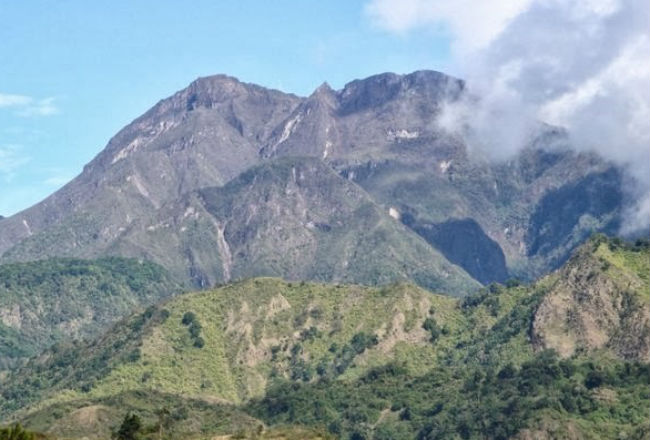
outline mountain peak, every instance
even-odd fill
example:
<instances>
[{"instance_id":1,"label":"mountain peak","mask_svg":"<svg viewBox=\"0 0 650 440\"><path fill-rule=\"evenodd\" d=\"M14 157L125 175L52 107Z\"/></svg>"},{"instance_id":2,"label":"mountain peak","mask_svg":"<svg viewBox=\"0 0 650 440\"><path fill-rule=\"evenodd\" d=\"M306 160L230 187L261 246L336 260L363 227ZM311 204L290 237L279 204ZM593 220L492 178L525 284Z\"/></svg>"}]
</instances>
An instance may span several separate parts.
<instances>
[{"instance_id":1,"label":"mountain peak","mask_svg":"<svg viewBox=\"0 0 650 440\"><path fill-rule=\"evenodd\" d=\"M335 93L335 92L331 87L327 81L325 81L318 88L317 87L313 93L314 94L327 93Z\"/></svg>"},{"instance_id":2,"label":"mountain peak","mask_svg":"<svg viewBox=\"0 0 650 440\"><path fill-rule=\"evenodd\" d=\"M341 99L341 105L343 113L350 113L384 105L400 97L410 98L415 97L434 103L449 95L451 91L455 95L463 89L463 82L457 79L439 72L430 70L422 70L407 74L399 74L387 72L352 81L346 84L340 93Z\"/></svg>"},{"instance_id":3,"label":"mountain peak","mask_svg":"<svg viewBox=\"0 0 650 440\"><path fill-rule=\"evenodd\" d=\"M192 82L182 93L187 101L188 110L194 108L198 105L210 106L211 103L218 102L240 95L245 94L247 90L247 85L239 81L237 78L221 74L205 77L201 77Z\"/></svg>"},{"instance_id":4,"label":"mountain peak","mask_svg":"<svg viewBox=\"0 0 650 440\"><path fill-rule=\"evenodd\" d=\"M318 88L317 87L307 100L307 102L315 101L327 104L328 106L333 108L337 106L338 102L338 95L336 91L330 87L330 86L327 82L323 82Z\"/></svg>"},{"instance_id":5,"label":"mountain peak","mask_svg":"<svg viewBox=\"0 0 650 440\"><path fill-rule=\"evenodd\" d=\"M199 86L210 84L230 84L234 83L241 84L238 78L229 75L223 74L216 74L212 75L204 76L196 78L189 86L195 85Z\"/></svg>"}]
</instances>

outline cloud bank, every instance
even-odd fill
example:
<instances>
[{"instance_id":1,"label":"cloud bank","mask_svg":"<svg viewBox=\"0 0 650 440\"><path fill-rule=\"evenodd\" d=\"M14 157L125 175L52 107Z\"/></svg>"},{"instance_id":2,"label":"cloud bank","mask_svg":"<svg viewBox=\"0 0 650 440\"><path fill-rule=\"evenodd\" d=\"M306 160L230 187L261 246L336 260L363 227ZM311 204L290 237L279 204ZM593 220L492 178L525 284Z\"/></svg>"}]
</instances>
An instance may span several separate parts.
<instances>
[{"instance_id":1,"label":"cloud bank","mask_svg":"<svg viewBox=\"0 0 650 440\"><path fill-rule=\"evenodd\" d=\"M489 2L478 0L370 0L366 5L366 12L376 25L391 32L405 33L418 28L429 28L445 33L451 38L454 69L467 81L469 93L464 101L448 105L439 122L443 128L463 133L470 147L498 160L507 159L524 146L540 121L566 128L576 149L596 151L608 159L626 167L637 184L628 190L639 203L629 209L623 232L650 225L650 2L646 0L529 0Z\"/></svg>"}]
</instances>

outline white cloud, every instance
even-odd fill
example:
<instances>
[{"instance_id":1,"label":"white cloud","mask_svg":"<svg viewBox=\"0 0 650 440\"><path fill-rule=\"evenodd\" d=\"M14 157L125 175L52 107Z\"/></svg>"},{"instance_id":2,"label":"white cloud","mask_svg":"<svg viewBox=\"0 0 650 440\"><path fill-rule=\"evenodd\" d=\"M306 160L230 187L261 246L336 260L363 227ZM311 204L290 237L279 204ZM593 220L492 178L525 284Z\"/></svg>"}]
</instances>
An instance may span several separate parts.
<instances>
[{"instance_id":1,"label":"white cloud","mask_svg":"<svg viewBox=\"0 0 650 440\"><path fill-rule=\"evenodd\" d=\"M17 115L25 117L38 116L48 116L53 115L59 113L59 110L54 103L55 99L51 97L47 98L33 102L32 104L28 105L17 111Z\"/></svg>"},{"instance_id":2,"label":"white cloud","mask_svg":"<svg viewBox=\"0 0 650 440\"><path fill-rule=\"evenodd\" d=\"M450 32L457 50L465 52L487 46L492 40L502 32L510 20L525 10L532 0L500 0L496 2L465 0L448 1L414 0L372 0L366 6L365 11L375 24L390 31L404 33L414 28L430 26Z\"/></svg>"},{"instance_id":3,"label":"white cloud","mask_svg":"<svg viewBox=\"0 0 650 440\"><path fill-rule=\"evenodd\" d=\"M59 109L55 104L55 97L50 97L42 99L36 99L29 96L14 94L4 94L0 93L0 109L5 108L9 108L13 110L14 114L22 117L43 116L49 116L59 113Z\"/></svg>"},{"instance_id":4,"label":"white cloud","mask_svg":"<svg viewBox=\"0 0 650 440\"><path fill-rule=\"evenodd\" d=\"M32 98L27 96L22 95L8 94L4 94L0 93L0 108L6 107L25 106L32 102Z\"/></svg>"},{"instance_id":5,"label":"white cloud","mask_svg":"<svg viewBox=\"0 0 650 440\"><path fill-rule=\"evenodd\" d=\"M597 151L606 158L627 167L639 183L639 187L629 189L642 201L634 209L647 227L650 218L644 214L648 209L647 197L650 192L650 2L646 0L530 0L489 2L481 0L369 0L365 10L376 24L391 32L402 33L427 26L448 31L453 42L452 49L454 70L467 80L469 95L461 102L448 105L439 122L445 128L464 133L469 146L497 159L507 158L522 147L539 120L567 128L575 148Z\"/></svg>"}]
</instances>

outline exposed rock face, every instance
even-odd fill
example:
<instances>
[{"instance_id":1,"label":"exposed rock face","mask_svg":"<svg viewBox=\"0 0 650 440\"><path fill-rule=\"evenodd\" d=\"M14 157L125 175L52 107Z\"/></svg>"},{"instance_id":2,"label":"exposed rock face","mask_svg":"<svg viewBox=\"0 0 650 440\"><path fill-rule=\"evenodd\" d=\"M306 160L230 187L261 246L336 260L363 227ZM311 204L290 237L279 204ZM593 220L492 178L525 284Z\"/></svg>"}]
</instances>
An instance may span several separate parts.
<instances>
[{"instance_id":1,"label":"exposed rock face","mask_svg":"<svg viewBox=\"0 0 650 440\"><path fill-rule=\"evenodd\" d=\"M404 264L417 255L442 253L482 283L505 279L507 273L529 279L558 266L591 231L616 229L621 203L619 171L596 156L571 152L563 132L543 126L534 142L508 163L491 163L469 153L463 141L440 130L435 121L444 103L463 94L464 82L437 72L423 71L407 75L383 74L349 83L339 92L324 84L306 99L246 83L221 75L198 79L187 88L162 101L119 132L77 178L44 201L3 221L0 230L0 261L23 261L52 256L94 257L109 254L150 259L165 266L180 279L198 286L266 273L281 276L383 283L384 259L391 258L393 266ZM358 211L363 219L347 218L350 237L366 219L365 214L394 212L392 217L377 214L378 223L394 221L404 213L410 215L414 225L452 225L468 221L468 233L452 234L452 241L418 239L418 234L428 237L426 228L412 229L394 225L388 253L370 253L360 273L353 265L331 269L344 261L336 234L325 234L316 223L306 246L304 229L291 226L309 217L283 205L281 196L273 198L274 202L246 199L246 206L223 191L236 190L244 194L256 179L251 170L261 171L286 157L309 156L334 172L323 182L319 173L306 173L312 184L331 185L311 194L308 202L293 200L312 213L344 205L347 192L369 205L368 211ZM459 278L445 259L435 257L429 272L416 280L429 287L443 286L461 294L472 282L466 272ZM201 194L216 193L223 199L231 197L230 212L221 211L217 217L204 204ZM240 227L250 222L236 212L274 222L255 234ZM264 247L265 261L278 261L262 271L251 257ZM282 246L267 247L272 229L283 230ZM398 279L421 272L421 266L390 272ZM316 248L330 262L321 268L322 259L312 260ZM248 183L227 185L244 172ZM469 237L477 237L476 246L460 249ZM288 261L301 261L300 268L282 262L290 254ZM402 243L417 243L417 249L406 249ZM285 185L273 179L269 185ZM238 249L229 244L235 238Z\"/></svg>"},{"instance_id":2,"label":"exposed rock face","mask_svg":"<svg viewBox=\"0 0 650 440\"><path fill-rule=\"evenodd\" d=\"M579 351L608 350L623 358L650 361L650 303L648 299L648 274L643 272L649 267L648 252L626 255L624 250L611 251L607 244L594 241L581 249L557 275L557 280L545 296L535 314L532 329L533 343L540 348L554 348L561 356L568 357ZM640 260L632 264L622 262L624 258Z\"/></svg>"},{"instance_id":3,"label":"exposed rock face","mask_svg":"<svg viewBox=\"0 0 650 440\"><path fill-rule=\"evenodd\" d=\"M459 294L473 290L479 285L460 268L449 262L422 239L380 209L364 191L356 185L339 177L333 170L320 160L309 158L282 158L252 168L223 186L204 188L158 211L154 217L127 230L113 251L123 254L130 254L146 249L150 258L176 268L176 276L183 277L187 266L195 283L203 287L227 280L259 276L283 276L288 279L307 279L372 284L411 279L433 289ZM184 260L180 266L171 258L180 252Z\"/></svg>"}]
</instances>

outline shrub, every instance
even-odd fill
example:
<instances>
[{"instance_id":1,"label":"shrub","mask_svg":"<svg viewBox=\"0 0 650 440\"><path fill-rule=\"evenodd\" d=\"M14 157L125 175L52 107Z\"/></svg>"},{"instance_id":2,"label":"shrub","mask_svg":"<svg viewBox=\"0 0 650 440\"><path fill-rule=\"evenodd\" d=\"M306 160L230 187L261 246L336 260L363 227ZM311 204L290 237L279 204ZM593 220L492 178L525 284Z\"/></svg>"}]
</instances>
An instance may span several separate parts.
<instances>
[{"instance_id":1,"label":"shrub","mask_svg":"<svg viewBox=\"0 0 650 440\"><path fill-rule=\"evenodd\" d=\"M139 435L142 428L142 423L140 418L135 414L127 413L124 418L120 427L116 434L115 438L118 440L135 440L139 439Z\"/></svg>"},{"instance_id":2,"label":"shrub","mask_svg":"<svg viewBox=\"0 0 650 440\"><path fill-rule=\"evenodd\" d=\"M0 428L0 440L35 440L35 434L31 432L27 431L18 423L12 427L4 428Z\"/></svg>"},{"instance_id":3,"label":"shrub","mask_svg":"<svg viewBox=\"0 0 650 440\"><path fill-rule=\"evenodd\" d=\"M199 336L197 336L194 340L193 346L197 348L203 348L205 344L205 342L203 338Z\"/></svg>"},{"instance_id":4,"label":"shrub","mask_svg":"<svg viewBox=\"0 0 650 440\"><path fill-rule=\"evenodd\" d=\"M187 312L183 315L182 320L182 324L186 326L188 326L197 321L197 316L192 312Z\"/></svg>"},{"instance_id":5,"label":"shrub","mask_svg":"<svg viewBox=\"0 0 650 440\"><path fill-rule=\"evenodd\" d=\"M435 342L439 337L441 333L441 329L435 320L436 319L429 317L431 318L426 318L422 326L426 330L430 333L431 339L430 337L431 342Z\"/></svg>"}]
</instances>

